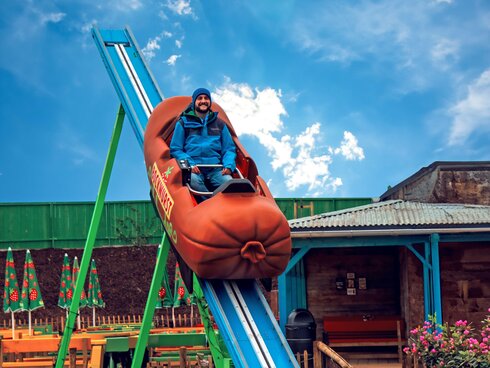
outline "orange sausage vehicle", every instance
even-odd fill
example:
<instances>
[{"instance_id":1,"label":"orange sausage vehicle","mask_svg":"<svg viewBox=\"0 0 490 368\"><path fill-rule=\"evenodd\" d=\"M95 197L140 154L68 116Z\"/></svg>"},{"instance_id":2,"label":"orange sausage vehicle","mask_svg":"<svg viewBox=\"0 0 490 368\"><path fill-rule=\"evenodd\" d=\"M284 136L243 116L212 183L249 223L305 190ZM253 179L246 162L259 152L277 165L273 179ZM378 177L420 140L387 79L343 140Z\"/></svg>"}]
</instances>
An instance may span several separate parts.
<instances>
[{"instance_id":1,"label":"orange sausage vehicle","mask_svg":"<svg viewBox=\"0 0 490 368\"><path fill-rule=\"evenodd\" d=\"M236 279L269 278L279 275L286 268L291 252L291 240L288 222L276 204L264 181L258 174L255 163L240 143L234 130L226 114L217 103L213 102L212 107L227 124L237 149L237 171L234 175L234 179L218 187L210 198L198 204L189 185L190 169L185 162L178 162L170 156L170 142L175 125L181 113L191 102L191 97L174 97L163 100L155 109L149 119L144 136L144 155L151 188L152 198L178 257L182 261L199 277L207 279Z\"/></svg>"}]
</instances>

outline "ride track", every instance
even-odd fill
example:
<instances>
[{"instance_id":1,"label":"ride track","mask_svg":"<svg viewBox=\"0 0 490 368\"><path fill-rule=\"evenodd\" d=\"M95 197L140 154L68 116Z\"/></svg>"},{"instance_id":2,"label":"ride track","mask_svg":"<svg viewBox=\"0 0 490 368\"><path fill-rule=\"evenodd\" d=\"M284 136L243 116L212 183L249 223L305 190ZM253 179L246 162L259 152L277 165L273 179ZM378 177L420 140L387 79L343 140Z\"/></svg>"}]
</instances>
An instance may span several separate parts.
<instances>
[{"instance_id":1,"label":"ride track","mask_svg":"<svg viewBox=\"0 0 490 368\"><path fill-rule=\"evenodd\" d=\"M190 98L178 97L165 100L146 63L130 30L127 26L124 30L92 30L93 37L121 102L85 248L69 315L58 354L56 367L61 368L66 355L79 305L79 299L91 256L94 241L124 117L128 117L139 144L144 151L153 197L166 231L159 249L142 325L133 358L132 368L141 367L153 316L157 292L166 264L169 248L173 246L178 258L183 260L195 274L186 284L195 291L216 367L230 367L230 360L225 352L220 350L207 309L211 311L235 367L299 367L289 346L258 285L256 278L276 276L284 270L290 257L291 243L287 222L275 204L269 190L258 174L253 161L238 140L231 124L220 107L213 103L213 109L218 109L231 131L238 152L237 167L246 174L232 183L218 188L216 195L199 205L195 201L190 189L183 185L182 171L168 153L168 141L180 111L189 103ZM210 238L191 231L206 224L181 226L187 217L196 218L222 211L228 206L228 213L244 211L246 215L235 217L216 228ZM207 257L202 245L217 245L215 258L199 262ZM162 195L161 185L151 181L157 176L166 174L165 189L169 192ZM238 234L230 233L237 241L230 247L229 232L238 227ZM169 165L175 168L173 182L169 183ZM224 227L226 236L224 241L218 234ZM161 141L148 145L149 138ZM211 272L221 266L222 272ZM162 115L166 117L163 122L154 123L161 120ZM154 145L161 147L155 153ZM229 248L223 253L223 245ZM160 128L151 128L159 124Z\"/></svg>"}]
</instances>

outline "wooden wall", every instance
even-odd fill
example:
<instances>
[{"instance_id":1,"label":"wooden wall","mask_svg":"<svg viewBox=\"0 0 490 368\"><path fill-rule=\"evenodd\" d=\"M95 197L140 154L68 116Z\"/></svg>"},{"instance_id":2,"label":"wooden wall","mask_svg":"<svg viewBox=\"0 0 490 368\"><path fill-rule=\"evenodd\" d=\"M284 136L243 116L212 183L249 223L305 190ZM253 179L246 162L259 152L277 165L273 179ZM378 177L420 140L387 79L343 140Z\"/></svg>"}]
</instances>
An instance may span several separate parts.
<instances>
[{"instance_id":1,"label":"wooden wall","mask_svg":"<svg viewBox=\"0 0 490 368\"><path fill-rule=\"evenodd\" d=\"M478 326L488 313L490 306L490 242L474 243L440 243L441 290L442 294L443 321L452 324L458 320L467 320ZM401 251L401 269L402 281L401 285L402 307L402 313L405 317L408 330L423 323L424 319L423 278L423 269L420 261L409 250L405 249ZM422 248L416 247L422 255Z\"/></svg>"},{"instance_id":2,"label":"wooden wall","mask_svg":"<svg viewBox=\"0 0 490 368\"><path fill-rule=\"evenodd\" d=\"M317 325L317 338L321 338L323 316L373 315L400 315L401 311L400 304L400 274L399 247L358 247L351 248L316 249L309 251L305 258L305 267L308 308L315 318ZM336 277L346 278L347 271L355 273L356 295L347 295L346 290L336 290ZM367 282L367 290L358 290L358 277L365 277Z\"/></svg>"},{"instance_id":3,"label":"wooden wall","mask_svg":"<svg viewBox=\"0 0 490 368\"><path fill-rule=\"evenodd\" d=\"M408 249L403 246L400 250L401 286L401 305L402 311L401 315L404 317L406 325L406 333L414 327L421 324L424 320L424 295L423 272L423 267L421 261ZM416 246L414 247L420 254L424 255L423 247Z\"/></svg>"},{"instance_id":4,"label":"wooden wall","mask_svg":"<svg viewBox=\"0 0 490 368\"><path fill-rule=\"evenodd\" d=\"M441 285L443 297L443 320L452 323L461 319L471 321L476 325L485 318L490 307L490 242L482 242L480 243L459 243L441 244L440 249L441 271Z\"/></svg>"}]
</instances>

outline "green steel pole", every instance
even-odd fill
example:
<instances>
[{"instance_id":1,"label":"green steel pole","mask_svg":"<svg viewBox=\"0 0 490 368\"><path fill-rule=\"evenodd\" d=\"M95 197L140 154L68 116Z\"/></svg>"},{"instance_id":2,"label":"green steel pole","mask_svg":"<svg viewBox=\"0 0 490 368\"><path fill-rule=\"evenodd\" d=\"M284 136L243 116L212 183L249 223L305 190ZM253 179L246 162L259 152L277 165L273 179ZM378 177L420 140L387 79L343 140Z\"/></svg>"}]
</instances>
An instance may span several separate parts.
<instances>
[{"instance_id":1,"label":"green steel pole","mask_svg":"<svg viewBox=\"0 0 490 368\"><path fill-rule=\"evenodd\" d=\"M113 131L104 169L88 233L81 261L79 276L76 283L71 306L70 307L69 314L58 353L55 368L63 368L65 359L68 349L74 325L78 312L81 294L89 267L96 236L100 222L101 217L110 177L112 170L118 144L122 129L125 113L121 104L117 114L115 125Z\"/></svg>"},{"instance_id":2,"label":"green steel pole","mask_svg":"<svg viewBox=\"0 0 490 368\"><path fill-rule=\"evenodd\" d=\"M155 309L158 293L165 270L169 252L170 244L166 232L164 232L158 252L157 260L145 308L143 319L138 338L132 362L132 368L141 368L147 344Z\"/></svg>"}]
</instances>

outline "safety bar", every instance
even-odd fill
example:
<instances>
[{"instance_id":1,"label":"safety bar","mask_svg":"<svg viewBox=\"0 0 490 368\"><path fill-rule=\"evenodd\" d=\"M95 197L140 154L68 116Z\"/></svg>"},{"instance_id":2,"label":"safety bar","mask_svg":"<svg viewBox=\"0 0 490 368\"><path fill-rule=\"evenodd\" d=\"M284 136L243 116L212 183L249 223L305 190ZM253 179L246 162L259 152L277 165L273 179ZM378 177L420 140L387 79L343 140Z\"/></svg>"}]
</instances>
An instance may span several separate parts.
<instances>
[{"instance_id":1,"label":"safety bar","mask_svg":"<svg viewBox=\"0 0 490 368\"><path fill-rule=\"evenodd\" d=\"M198 195L205 196L212 196L214 192L204 192L198 191L192 188L191 187L189 183L185 183L191 193ZM221 164L196 164L195 166L199 168L221 168L224 166ZM240 178L240 179L244 179L243 175L242 174L238 168L236 168L236 170Z\"/></svg>"},{"instance_id":2,"label":"safety bar","mask_svg":"<svg viewBox=\"0 0 490 368\"><path fill-rule=\"evenodd\" d=\"M221 164L198 164L194 165L197 166L199 168L221 168L224 166ZM236 170L240 178L240 179L244 179L243 175L242 174L238 168L237 166Z\"/></svg>"}]
</instances>

